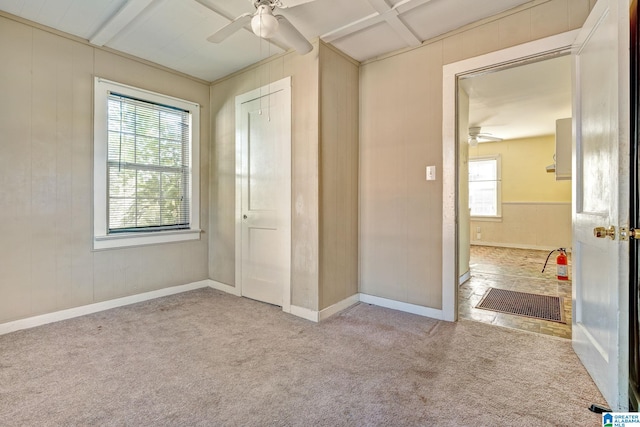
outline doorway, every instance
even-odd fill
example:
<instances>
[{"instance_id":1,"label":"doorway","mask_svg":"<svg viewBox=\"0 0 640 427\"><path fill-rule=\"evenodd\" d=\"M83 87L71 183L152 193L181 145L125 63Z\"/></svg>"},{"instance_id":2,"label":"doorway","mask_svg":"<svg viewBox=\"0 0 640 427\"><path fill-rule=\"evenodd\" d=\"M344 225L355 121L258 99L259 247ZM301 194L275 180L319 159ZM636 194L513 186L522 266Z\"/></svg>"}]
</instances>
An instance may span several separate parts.
<instances>
[{"instance_id":1,"label":"doorway","mask_svg":"<svg viewBox=\"0 0 640 427\"><path fill-rule=\"evenodd\" d=\"M456 320L458 315L457 206L456 188L458 176L457 164L456 99L457 80L462 76L558 53L573 52L575 74L574 120L576 145L572 209L573 265L574 280L572 298L575 303L572 322L572 347L613 410L625 410L628 403L628 309L629 250L627 241L629 172L627 168L629 148L629 64L628 3L621 1L598 0L581 29L443 66L443 288L442 311L444 320Z\"/></svg>"},{"instance_id":2,"label":"doorway","mask_svg":"<svg viewBox=\"0 0 640 427\"><path fill-rule=\"evenodd\" d=\"M572 31L554 36L473 58L443 66L443 126L442 130L443 144L443 205L442 250L443 273L442 282L442 320L454 321L458 319L458 292L459 286L458 245L458 224L461 223L458 217L458 167L457 162L462 145L458 136L461 132L457 128L458 120L457 111L458 79L465 76L476 75L492 70L501 69L547 58L568 54L578 31ZM467 144L466 134L462 133L463 141Z\"/></svg>"},{"instance_id":3,"label":"doorway","mask_svg":"<svg viewBox=\"0 0 640 427\"><path fill-rule=\"evenodd\" d=\"M571 57L563 55L464 77L458 80L458 121L460 146L459 150L458 253L460 281L458 300L460 317L502 326L566 338L571 338L571 281L556 280L555 253L551 255L549 264L543 274L542 270L550 250L571 247L571 132L572 98ZM491 289L551 297L558 306L564 319L555 322L475 307Z\"/></svg>"},{"instance_id":4,"label":"doorway","mask_svg":"<svg viewBox=\"0 0 640 427\"><path fill-rule=\"evenodd\" d=\"M236 97L236 284L242 296L282 307L284 311L290 311L291 219L291 97L290 78L286 78L263 87Z\"/></svg>"}]
</instances>

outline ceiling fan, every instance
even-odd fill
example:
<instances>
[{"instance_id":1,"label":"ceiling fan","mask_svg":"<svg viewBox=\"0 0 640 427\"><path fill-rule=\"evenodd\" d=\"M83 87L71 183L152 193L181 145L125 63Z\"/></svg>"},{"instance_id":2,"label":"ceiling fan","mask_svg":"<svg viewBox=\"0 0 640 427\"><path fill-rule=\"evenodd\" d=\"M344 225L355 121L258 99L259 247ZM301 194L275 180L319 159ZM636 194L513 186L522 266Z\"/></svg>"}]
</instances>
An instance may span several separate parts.
<instances>
[{"instance_id":1,"label":"ceiling fan","mask_svg":"<svg viewBox=\"0 0 640 427\"><path fill-rule=\"evenodd\" d=\"M480 142L492 142L501 141L504 139L497 137L495 137L488 133L481 133L481 127L469 127L469 135L468 142L470 146L475 147Z\"/></svg>"},{"instance_id":2,"label":"ceiling fan","mask_svg":"<svg viewBox=\"0 0 640 427\"><path fill-rule=\"evenodd\" d=\"M305 54L311 51L313 47L306 39L291 23L288 19L281 15L274 15L273 12L275 8L282 9L290 8L314 1L315 0L285 0L286 5L280 0L249 0L257 10L253 13L246 13L238 17L228 24L221 28L207 39L209 42L216 43L221 42L246 25L250 23L254 34L261 38L268 39L277 34L288 44L301 54Z\"/></svg>"}]
</instances>

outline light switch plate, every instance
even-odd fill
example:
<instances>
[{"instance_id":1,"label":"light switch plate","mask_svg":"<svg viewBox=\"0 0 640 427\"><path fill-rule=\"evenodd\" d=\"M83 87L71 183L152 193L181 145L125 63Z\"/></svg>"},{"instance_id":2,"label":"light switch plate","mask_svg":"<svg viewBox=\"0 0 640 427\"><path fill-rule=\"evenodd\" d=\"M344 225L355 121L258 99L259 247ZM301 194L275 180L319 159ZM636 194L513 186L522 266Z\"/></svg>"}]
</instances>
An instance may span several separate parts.
<instances>
[{"instance_id":1,"label":"light switch plate","mask_svg":"<svg viewBox=\"0 0 640 427\"><path fill-rule=\"evenodd\" d=\"M436 166L427 166L426 169L426 180L431 181L436 180Z\"/></svg>"}]
</instances>

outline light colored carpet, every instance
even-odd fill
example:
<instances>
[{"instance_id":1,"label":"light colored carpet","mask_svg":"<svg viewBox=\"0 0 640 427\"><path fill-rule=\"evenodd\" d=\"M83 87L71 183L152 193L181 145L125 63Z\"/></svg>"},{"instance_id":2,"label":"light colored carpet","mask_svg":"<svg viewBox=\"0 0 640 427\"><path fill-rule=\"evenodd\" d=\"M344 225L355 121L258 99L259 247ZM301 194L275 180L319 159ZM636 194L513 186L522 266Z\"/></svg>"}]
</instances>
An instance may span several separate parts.
<instances>
[{"instance_id":1,"label":"light colored carpet","mask_svg":"<svg viewBox=\"0 0 640 427\"><path fill-rule=\"evenodd\" d=\"M202 289L0 336L0 426L226 426L547 426L601 426L600 416L587 411L591 403L605 403L571 348L570 341L467 321L447 323L360 303L318 325L283 313L279 308L208 289Z\"/></svg>"}]
</instances>

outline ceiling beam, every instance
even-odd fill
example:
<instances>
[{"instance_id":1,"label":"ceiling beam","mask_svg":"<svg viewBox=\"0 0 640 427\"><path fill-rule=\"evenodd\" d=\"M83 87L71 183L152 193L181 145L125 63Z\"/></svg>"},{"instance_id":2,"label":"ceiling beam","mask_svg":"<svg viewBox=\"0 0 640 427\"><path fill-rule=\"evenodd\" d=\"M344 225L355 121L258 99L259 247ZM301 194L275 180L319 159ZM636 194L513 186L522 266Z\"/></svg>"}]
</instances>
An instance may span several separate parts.
<instances>
[{"instance_id":1,"label":"ceiling beam","mask_svg":"<svg viewBox=\"0 0 640 427\"><path fill-rule=\"evenodd\" d=\"M433 0L403 0L393 5L393 9L397 10L400 15L429 2Z\"/></svg>"},{"instance_id":2,"label":"ceiling beam","mask_svg":"<svg viewBox=\"0 0 640 427\"><path fill-rule=\"evenodd\" d=\"M194 0L198 3L217 14L218 15L223 17L230 21L233 21L236 17L231 15L222 9L218 7L211 2L207 0Z\"/></svg>"},{"instance_id":3,"label":"ceiling beam","mask_svg":"<svg viewBox=\"0 0 640 427\"><path fill-rule=\"evenodd\" d=\"M379 13L374 13L346 25L321 36L322 41L329 43L369 27L385 20Z\"/></svg>"},{"instance_id":4,"label":"ceiling beam","mask_svg":"<svg viewBox=\"0 0 640 427\"><path fill-rule=\"evenodd\" d=\"M101 26L93 35L89 40L90 43L99 46L103 46L111 40L134 20L149 6L156 0L128 0L118 11L105 22Z\"/></svg>"},{"instance_id":5,"label":"ceiling beam","mask_svg":"<svg viewBox=\"0 0 640 427\"><path fill-rule=\"evenodd\" d=\"M391 7L386 0L368 0L376 12L372 14L325 34L321 36L321 39L329 43L375 25L381 22L386 22L401 39L409 46L416 46L420 45L422 41L402 22L399 15L431 1L432 0L404 0Z\"/></svg>"},{"instance_id":6,"label":"ceiling beam","mask_svg":"<svg viewBox=\"0 0 640 427\"><path fill-rule=\"evenodd\" d=\"M388 3L384 0L369 0L369 2L378 12L391 27L396 34L410 46L419 46L421 41L400 19L398 10L390 7Z\"/></svg>"},{"instance_id":7,"label":"ceiling beam","mask_svg":"<svg viewBox=\"0 0 640 427\"><path fill-rule=\"evenodd\" d=\"M396 8L392 8L387 2L386 0L368 0L369 2L391 27L397 35L401 37L409 46L418 46L421 42L405 24L400 20L399 13Z\"/></svg>"}]
</instances>

